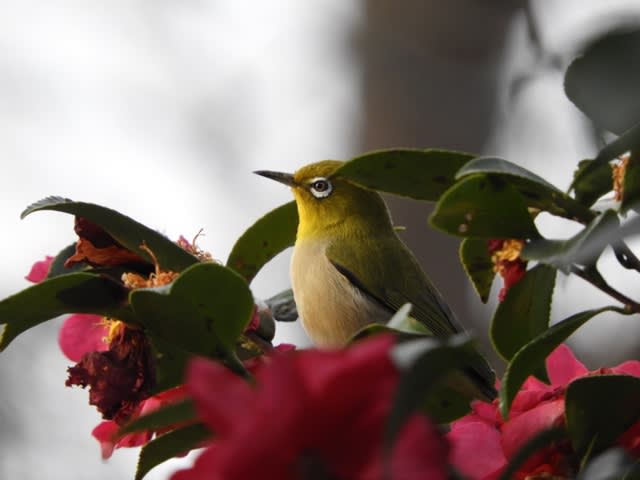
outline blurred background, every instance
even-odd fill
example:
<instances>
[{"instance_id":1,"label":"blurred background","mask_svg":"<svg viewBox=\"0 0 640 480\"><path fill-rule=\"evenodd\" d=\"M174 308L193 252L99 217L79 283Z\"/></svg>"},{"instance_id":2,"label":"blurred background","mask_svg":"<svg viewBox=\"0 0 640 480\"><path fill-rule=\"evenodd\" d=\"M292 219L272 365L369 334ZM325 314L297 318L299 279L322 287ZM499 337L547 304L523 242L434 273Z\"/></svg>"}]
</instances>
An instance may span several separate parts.
<instances>
[{"instance_id":1,"label":"blurred background","mask_svg":"<svg viewBox=\"0 0 640 480\"><path fill-rule=\"evenodd\" d=\"M72 217L52 212L37 213L20 222L19 213L30 203L51 194L110 206L176 239L181 234L189 238L204 229L198 245L224 261L237 237L262 214L291 199L288 189L251 174L256 168L289 171L319 159L347 159L369 150L387 147L438 147L500 156L525 166L566 190L577 161L593 156L601 144L586 118L563 96L562 80L567 64L589 42L616 26L640 21L640 4L634 0L549 0L345 1L340 0L249 2L245 0L117 1L32 0L17 2L0 1L0 152L1 298L28 286L24 278L33 262L73 242ZM120 450L104 465L90 431L100 421L84 390L64 388L68 363L56 346L60 318L24 334L0 356L0 479L132 479L138 450ZM389 197L396 224L407 226L404 238L464 323L490 352L486 333L491 307L477 301L457 261L457 240L426 228L430 205ZM579 357L593 367L638 356L639 321L602 315L581 329L571 340ZM609 300L585 283L559 275L552 317L557 321L578 310L606 304ZM252 286L256 296L265 298L289 287L287 251L261 271ZM617 268L610 257L603 260L603 270L622 291L638 298L637 278ZM564 238L576 228L547 217L539 223L545 234ZM278 339L304 345L309 344L298 325L279 325ZM191 461L190 457L158 467L147 478L166 479L173 470Z\"/></svg>"}]
</instances>

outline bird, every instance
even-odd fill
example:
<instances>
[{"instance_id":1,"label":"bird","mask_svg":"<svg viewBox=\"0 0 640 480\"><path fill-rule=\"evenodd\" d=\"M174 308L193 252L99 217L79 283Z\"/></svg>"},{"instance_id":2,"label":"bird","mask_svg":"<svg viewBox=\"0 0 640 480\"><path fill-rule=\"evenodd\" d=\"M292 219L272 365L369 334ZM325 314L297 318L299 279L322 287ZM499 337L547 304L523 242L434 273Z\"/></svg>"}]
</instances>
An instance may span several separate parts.
<instances>
[{"instance_id":1,"label":"bird","mask_svg":"<svg viewBox=\"0 0 640 480\"><path fill-rule=\"evenodd\" d=\"M422 269L415 257L399 237L386 204L378 192L358 185L341 176L339 170L345 162L334 160L326 160L305 165L293 174L260 169L254 173L289 186L293 193L297 207L299 220L290 267L290 276L294 299L303 328L315 346L329 348L344 347L362 328L374 323L385 324L397 310L409 302L412 306L411 317L416 320L425 334L444 339L464 331L454 314ZM479 353L478 360L468 370L481 391L479 397L486 399L495 397L493 370Z\"/></svg>"}]
</instances>

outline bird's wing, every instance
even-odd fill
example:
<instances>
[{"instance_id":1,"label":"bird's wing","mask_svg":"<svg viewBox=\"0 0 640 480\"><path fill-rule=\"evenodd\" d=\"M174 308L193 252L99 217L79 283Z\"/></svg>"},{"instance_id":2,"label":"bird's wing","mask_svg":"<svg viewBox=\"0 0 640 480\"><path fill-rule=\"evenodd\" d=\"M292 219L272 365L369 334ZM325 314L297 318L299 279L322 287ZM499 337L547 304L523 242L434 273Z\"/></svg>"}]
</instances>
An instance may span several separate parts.
<instances>
[{"instance_id":1,"label":"bird's wing","mask_svg":"<svg viewBox=\"0 0 640 480\"><path fill-rule=\"evenodd\" d=\"M336 269L348 279L352 284L393 314L405 303L412 303L412 316L422 324L435 336L446 338L463 330L456 320L454 315L439 293L424 274L416 260L397 237L393 236L361 238L356 242L340 241L340 249L330 246L327 250L327 256ZM374 284L366 279L380 279ZM370 245L363 245L364 241Z\"/></svg>"},{"instance_id":2,"label":"bird's wing","mask_svg":"<svg viewBox=\"0 0 640 480\"><path fill-rule=\"evenodd\" d=\"M411 253L394 233L393 237L378 237L360 238L353 242L341 241L339 249L331 246L327 249L327 256L336 269L350 281L353 286L357 288L374 301L390 311L390 316L406 303L411 303L413 307L411 315L436 337L444 338L463 331L454 315L437 290L428 279ZM479 352L475 352L476 360L464 370L486 399L493 399L496 394L493 384L495 377L493 371L485 359ZM381 279L374 285L365 280L372 278Z\"/></svg>"}]
</instances>

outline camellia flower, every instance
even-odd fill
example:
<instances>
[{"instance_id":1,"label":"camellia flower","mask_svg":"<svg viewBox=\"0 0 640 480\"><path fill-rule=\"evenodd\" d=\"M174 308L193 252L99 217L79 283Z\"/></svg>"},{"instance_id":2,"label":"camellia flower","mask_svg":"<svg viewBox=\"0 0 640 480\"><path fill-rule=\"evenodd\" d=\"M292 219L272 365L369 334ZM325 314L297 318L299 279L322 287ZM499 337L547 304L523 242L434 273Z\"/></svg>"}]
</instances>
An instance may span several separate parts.
<instances>
[{"instance_id":1,"label":"camellia flower","mask_svg":"<svg viewBox=\"0 0 640 480\"><path fill-rule=\"evenodd\" d=\"M117 320L90 314L73 314L66 319L60 330L58 340L61 350L71 360L78 363L69 369L68 385L90 386L90 404L95 405L106 420L93 430L93 436L100 441L103 458L108 458L115 448L139 446L149 441L155 433L151 431L128 435L115 440L115 434L123 423L153 410L167 403L184 398L183 386L150 397L150 392L155 384L155 373L148 342L140 330L130 327ZM54 258L47 256L44 260L36 262L26 278L35 283L45 281Z\"/></svg>"},{"instance_id":2,"label":"camellia flower","mask_svg":"<svg viewBox=\"0 0 640 480\"><path fill-rule=\"evenodd\" d=\"M519 281L525 275L527 264L520 256L524 243L523 241L515 239L509 239L505 240L488 240L488 250L491 255L491 259L494 265L494 271L502 276L505 284L499 293L499 302L503 301L509 289Z\"/></svg>"},{"instance_id":3,"label":"camellia flower","mask_svg":"<svg viewBox=\"0 0 640 480\"><path fill-rule=\"evenodd\" d=\"M161 434L165 431L149 431L127 434L121 437L117 437L117 433L121 427L117 422L110 420L102 422L92 430L92 435L100 442L102 458L106 459L110 457L115 449L126 447L136 447L144 445L150 441L155 434ZM160 393L140 402L136 411L131 417L132 420L145 415L166 405L178 402L185 399L187 395L184 386L179 386L174 388Z\"/></svg>"},{"instance_id":4,"label":"camellia flower","mask_svg":"<svg viewBox=\"0 0 640 480\"><path fill-rule=\"evenodd\" d=\"M474 402L472 413L452 423L451 430L447 435L452 447L452 462L464 475L473 480L495 479L500 475L513 455L529 440L538 433L549 428L564 425L564 396L568 385L577 378L589 375L608 374L626 374L640 377L640 361L628 361L616 367L603 369L591 372L577 359L566 345L561 345L548 357L546 362L550 385L544 383L532 376L527 379L513 401L509 417L506 422L501 416L496 403ZM542 450L530 457L515 475L516 479L539 478L573 478L579 466L568 441L564 440ZM640 422L637 422L619 438L619 445L635 456L640 458Z\"/></svg>"},{"instance_id":5,"label":"camellia flower","mask_svg":"<svg viewBox=\"0 0 640 480\"><path fill-rule=\"evenodd\" d=\"M219 364L200 358L195 358L187 369L186 386L203 421L214 432L215 440L197 459L192 468L175 473L171 480L227 480L257 478L276 478L282 480L305 478L357 479L363 480L383 478L383 430L399 375L388 355L393 343L392 337L384 336L360 342L346 349L333 351L306 350L277 354L255 367L255 388ZM406 479L447 479L447 444L426 417L417 414L411 417L399 434L390 459L391 478Z\"/></svg>"}]
</instances>

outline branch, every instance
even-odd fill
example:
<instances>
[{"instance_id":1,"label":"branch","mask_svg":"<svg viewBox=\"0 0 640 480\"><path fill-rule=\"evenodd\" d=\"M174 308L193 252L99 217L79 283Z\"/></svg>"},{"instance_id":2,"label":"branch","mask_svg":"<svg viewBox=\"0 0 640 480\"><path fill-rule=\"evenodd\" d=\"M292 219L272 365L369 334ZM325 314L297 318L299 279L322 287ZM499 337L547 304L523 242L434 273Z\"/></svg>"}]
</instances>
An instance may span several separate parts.
<instances>
[{"instance_id":1,"label":"branch","mask_svg":"<svg viewBox=\"0 0 640 480\"><path fill-rule=\"evenodd\" d=\"M640 313L640 304L631 299L610 286L602 276L595 266L582 269L576 266L572 266L571 272L590 283L597 288L611 296L611 297L624 304L626 310L630 313Z\"/></svg>"}]
</instances>

